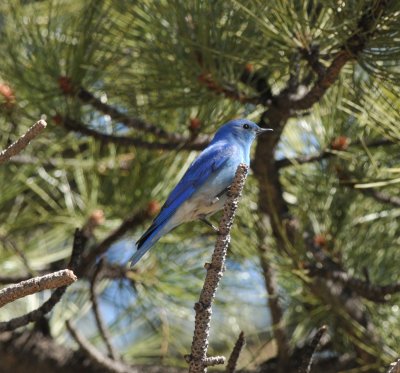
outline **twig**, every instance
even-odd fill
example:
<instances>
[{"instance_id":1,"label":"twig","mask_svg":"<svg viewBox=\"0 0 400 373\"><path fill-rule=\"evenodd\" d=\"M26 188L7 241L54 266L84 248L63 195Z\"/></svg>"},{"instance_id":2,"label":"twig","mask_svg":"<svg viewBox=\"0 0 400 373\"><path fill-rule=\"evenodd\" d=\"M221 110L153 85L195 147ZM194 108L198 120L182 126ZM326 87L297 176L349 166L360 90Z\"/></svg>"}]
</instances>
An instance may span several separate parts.
<instances>
[{"instance_id":1,"label":"twig","mask_svg":"<svg viewBox=\"0 0 400 373\"><path fill-rule=\"evenodd\" d=\"M111 372L116 373L138 373L140 372L136 369L128 366L119 361L115 361L111 359L104 355L86 340L84 336L79 333L71 324L70 321L66 321L66 326L71 335L80 347L85 353L89 358L101 367L106 369Z\"/></svg>"},{"instance_id":2,"label":"twig","mask_svg":"<svg viewBox=\"0 0 400 373\"><path fill-rule=\"evenodd\" d=\"M391 364L387 373L400 373L400 359L399 359Z\"/></svg>"},{"instance_id":3,"label":"twig","mask_svg":"<svg viewBox=\"0 0 400 373\"><path fill-rule=\"evenodd\" d=\"M101 317L98 303L97 299L96 288L96 283L99 277L99 275L103 267L103 260L100 260L93 275L90 288L91 299L92 303L92 307L95 318L99 332L106 346L109 355L113 360L117 360L118 357L116 352L111 343L111 337L108 332Z\"/></svg>"},{"instance_id":4,"label":"twig","mask_svg":"<svg viewBox=\"0 0 400 373\"><path fill-rule=\"evenodd\" d=\"M52 273L43 276L35 277L17 284L12 285L0 290L0 308L6 304L14 301L17 299L48 289L53 289L58 288L62 286L67 286L71 284L77 280L77 279L73 272L69 269L65 269Z\"/></svg>"},{"instance_id":5,"label":"twig","mask_svg":"<svg viewBox=\"0 0 400 373\"><path fill-rule=\"evenodd\" d=\"M234 373L236 369L238 359L243 347L244 347L245 343L245 339L243 331L241 331L236 342L229 358L228 361L225 373Z\"/></svg>"},{"instance_id":6,"label":"twig","mask_svg":"<svg viewBox=\"0 0 400 373\"><path fill-rule=\"evenodd\" d=\"M0 322L0 333L6 331L10 331L28 324L31 322L36 322L52 310L54 306L58 303L65 292L67 287L63 286L56 289L47 301L44 303L37 309L19 317L17 317L6 322ZM74 236L74 240L71 257L67 268L75 272L75 270L79 262L80 256L85 246L87 239L84 237L79 229L77 229Z\"/></svg>"},{"instance_id":7,"label":"twig","mask_svg":"<svg viewBox=\"0 0 400 373\"><path fill-rule=\"evenodd\" d=\"M7 160L21 152L29 143L33 139L36 137L46 128L47 124L44 120L40 120L29 128L27 132L18 139L7 148L0 152L0 164L6 162Z\"/></svg>"},{"instance_id":8,"label":"twig","mask_svg":"<svg viewBox=\"0 0 400 373\"><path fill-rule=\"evenodd\" d=\"M202 373L207 371L208 361L207 355L208 341L213 303L219 283L223 275L225 262L227 251L230 241L230 232L238 204L247 174L248 167L242 163L238 168L234 179L229 191L228 200L225 202L223 214L219 224L219 231L211 261L211 263L206 263L205 267L207 271L203 287L198 301L195 305L195 327L191 350L191 354L185 358L189 363L189 373ZM218 363L223 363L221 359Z\"/></svg>"},{"instance_id":9,"label":"twig","mask_svg":"<svg viewBox=\"0 0 400 373\"><path fill-rule=\"evenodd\" d=\"M328 328L324 325L324 326L320 327L314 336L309 344L303 351L303 356L302 363L298 371L298 373L310 373L312 364L313 362L314 355L317 349L321 339L326 332Z\"/></svg>"},{"instance_id":10,"label":"twig","mask_svg":"<svg viewBox=\"0 0 400 373\"><path fill-rule=\"evenodd\" d=\"M90 128L76 120L68 117L60 119L64 128L71 131L78 132L84 135L92 137L104 143L113 143L125 146L134 146L149 149L176 150L201 150L205 148L209 141L209 137L198 137L193 141L189 138L185 138L184 140L176 141L169 140L164 142L152 141L152 142L131 137L114 135L112 134L106 134Z\"/></svg>"}]
</instances>

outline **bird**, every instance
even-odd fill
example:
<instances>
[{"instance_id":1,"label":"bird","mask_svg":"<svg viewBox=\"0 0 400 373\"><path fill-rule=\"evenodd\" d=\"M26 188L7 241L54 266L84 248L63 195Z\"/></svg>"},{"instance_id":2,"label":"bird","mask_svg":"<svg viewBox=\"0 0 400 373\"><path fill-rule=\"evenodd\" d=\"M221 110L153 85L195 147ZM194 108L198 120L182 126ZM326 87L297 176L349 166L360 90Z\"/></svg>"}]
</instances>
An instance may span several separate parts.
<instances>
[{"instance_id":1,"label":"bird","mask_svg":"<svg viewBox=\"0 0 400 373\"><path fill-rule=\"evenodd\" d=\"M256 123L243 118L229 121L220 127L209 144L191 164L179 182L172 191L158 214L154 219L151 225L139 239L136 243L137 250L130 260L130 266L133 267L160 238L181 224L199 219L216 229L208 220L210 216L223 208L229 188L233 180L238 166L242 163L250 166L250 148L257 136L272 129L259 127Z\"/></svg>"}]
</instances>

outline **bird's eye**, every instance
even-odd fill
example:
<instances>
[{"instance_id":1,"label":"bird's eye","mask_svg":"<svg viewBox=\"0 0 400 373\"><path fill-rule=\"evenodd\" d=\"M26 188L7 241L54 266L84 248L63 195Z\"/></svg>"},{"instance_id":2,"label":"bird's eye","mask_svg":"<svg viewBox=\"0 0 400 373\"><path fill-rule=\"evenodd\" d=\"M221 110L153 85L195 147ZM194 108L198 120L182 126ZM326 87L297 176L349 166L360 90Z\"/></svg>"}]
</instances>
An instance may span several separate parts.
<instances>
[{"instance_id":1,"label":"bird's eye","mask_svg":"<svg viewBox=\"0 0 400 373\"><path fill-rule=\"evenodd\" d=\"M249 124L244 124L243 127L245 129L249 129L250 128Z\"/></svg>"}]
</instances>

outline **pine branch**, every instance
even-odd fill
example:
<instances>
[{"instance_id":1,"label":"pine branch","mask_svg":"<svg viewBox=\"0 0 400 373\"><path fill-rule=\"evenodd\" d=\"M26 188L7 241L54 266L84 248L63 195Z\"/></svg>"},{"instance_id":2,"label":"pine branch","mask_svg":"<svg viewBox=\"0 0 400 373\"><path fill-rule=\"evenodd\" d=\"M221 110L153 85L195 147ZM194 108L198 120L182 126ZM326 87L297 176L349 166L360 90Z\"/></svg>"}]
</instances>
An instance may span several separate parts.
<instances>
[{"instance_id":1,"label":"pine branch","mask_svg":"<svg viewBox=\"0 0 400 373\"><path fill-rule=\"evenodd\" d=\"M68 117L60 118L61 123L66 130L80 133L84 135L89 136L105 144L112 143L124 146L134 146L147 149L176 150L201 150L205 148L210 140L206 137L197 138L193 141L186 137L183 141L170 141L166 142L152 141L152 142L131 137L114 135L112 134L106 134L90 128L84 124L74 119Z\"/></svg>"},{"instance_id":2,"label":"pine branch","mask_svg":"<svg viewBox=\"0 0 400 373\"><path fill-rule=\"evenodd\" d=\"M133 128L147 133L152 134L158 138L164 139L170 141L174 143L184 143L188 141L188 139L181 135L176 133L170 133L152 124L148 123L143 120L139 118L130 117L114 107L104 103L93 95L93 94L82 87L78 91L77 96L82 102L87 103L91 105L98 110L105 114L110 116L114 121L123 123L125 125L130 128Z\"/></svg>"},{"instance_id":3,"label":"pine branch","mask_svg":"<svg viewBox=\"0 0 400 373\"><path fill-rule=\"evenodd\" d=\"M248 167L242 163L238 168L234 179L230 188L228 198L224 206L223 216L220 221L219 227L219 231L211 261L211 263L206 263L205 267L207 271L203 287L198 301L195 305L195 327L191 350L191 354L186 356L186 360L189 364L189 373L202 373L207 371L207 367L211 362L220 364L224 363L224 357L212 358L207 358L208 340L211 320L212 306L220 280L223 276L225 261L230 240L230 233L238 204L247 174Z\"/></svg>"},{"instance_id":4,"label":"pine branch","mask_svg":"<svg viewBox=\"0 0 400 373\"><path fill-rule=\"evenodd\" d=\"M325 326L321 326L316 333L309 344L303 352L303 356L302 363L299 369L298 373L310 373L313 360L314 356L319 344L321 339L326 332L327 331L327 327Z\"/></svg>"},{"instance_id":5,"label":"pine branch","mask_svg":"<svg viewBox=\"0 0 400 373\"><path fill-rule=\"evenodd\" d=\"M94 362L102 368L112 373L140 373L137 369L131 367L125 364L120 361L116 361L109 358L104 355L99 351L84 338L72 325L70 321L66 321L66 326L71 335L85 354Z\"/></svg>"},{"instance_id":6,"label":"pine branch","mask_svg":"<svg viewBox=\"0 0 400 373\"><path fill-rule=\"evenodd\" d=\"M39 320L52 310L57 303L58 303L65 292L67 287L63 286L56 289L47 301L44 303L37 309L19 317L14 318L9 321L0 323L0 333L6 331L10 331L28 324ZM74 236L74 240L71 257L67 268L76 273L76 269L79 263L81 253L82 253L86 243L87 239L84 237L79 229L77 229Z\"/></svg>"},{"instance_id":7,"label":"pine branch","mask_svg":"<svg viewBox=\"0 0 400 373\"><path fill-rule=\"evenodd\" d=\"M109 356L113 360L118 360L118 355L111 343L111 337L106 327L100 314L96 291L96 284L98 280L100 272L103 268L104 261L100 260L93 275L90 288L90 292L92 304L92 307L98 329L101 336L106 346Z\"/></svg>"},{"instance_id":8,"label":"pine branch","mask_svg":"<svg viewBox=\"0 0 400 373\"><path fill-rule=\"evenodd\" d=\"M235 373L236 368L239 357L242 350L245 344L245 339L243 331L241 331L236 342L229 358L225 372L228 373Z\"/></svg>"},{"instance_id":9,"label":"pine branch","mask_svg":"<svg viewBox=\"0 0 400 373\"><path fill-rule=\"evenodd\" d=\"M76 281L77 279L73 272L68 269L55 272L43 276L35 277L17 284L12 285L0 290L0 308L6 304L14 301L20 298L48 289L53 289L69 285Z\"/></svg>"},{"instance_id":10,"label":"pine branch","mask_svg":"<svg viewBox=\"0 0 400 373\"><path fill-rule=\"evenodd\" d=\"M377 24L385 9L391 0L379 0L373 3L368 2L364 11L358 22L357 28L353 34L346 41L330 65L319 78L315 84L305 96L297 100L291 102L291 108L294 110L305 110L311 108L314 104L320 100L325 93L336 81L344 65L351 60L355 58L363 49L371 36L375 33Z\"/></svg>"},{"instance_id":11,"label":"pine branch","mask_svg":"<svg viewBox=\"0 0 400 373\"><path fill-rule=\"evenodd\" d=\"M28 146L29 142L36 137L46 128L47 124L44 120L40 120L29 128L27 132L18 139L7 148L0 152L0 164L4 163L12 157L20 153L24 148Z\"/></svg>"}]
</instances>

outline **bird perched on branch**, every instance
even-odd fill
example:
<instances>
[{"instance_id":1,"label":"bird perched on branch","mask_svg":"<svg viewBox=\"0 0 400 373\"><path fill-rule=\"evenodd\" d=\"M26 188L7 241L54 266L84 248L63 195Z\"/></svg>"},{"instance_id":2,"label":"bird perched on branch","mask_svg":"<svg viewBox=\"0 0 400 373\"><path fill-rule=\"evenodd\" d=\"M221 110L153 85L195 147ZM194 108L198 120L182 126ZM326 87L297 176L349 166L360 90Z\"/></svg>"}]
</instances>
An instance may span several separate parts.
<instances>
[{"instance_id":1,"label":"bird perched on branch","mask_svg":"<svg viewBox=\"0 0 400 373\"><path fill-rule=\"evenodd\" d=\"M273 129L261 128L253 122L245 119L237 119L227 123L218 130L210 143L193 162L180 181L173 190L156 218L148 229L136 243L137 250L130 260L133 267L149 249L163 236L179 225L183 223L199 219L212 226L207 217L222 209L226 199L226 194L232 182L239 163L250 164L250 148L257 135Z\"/></svg>"}]
</instances>

